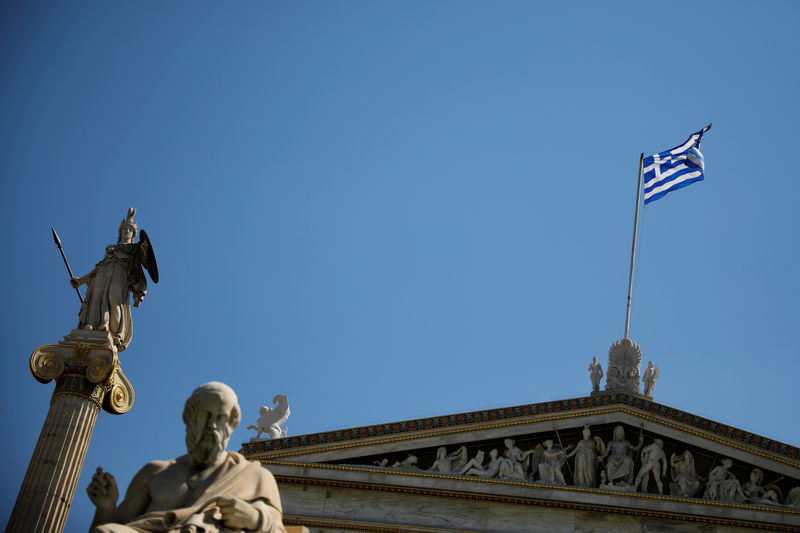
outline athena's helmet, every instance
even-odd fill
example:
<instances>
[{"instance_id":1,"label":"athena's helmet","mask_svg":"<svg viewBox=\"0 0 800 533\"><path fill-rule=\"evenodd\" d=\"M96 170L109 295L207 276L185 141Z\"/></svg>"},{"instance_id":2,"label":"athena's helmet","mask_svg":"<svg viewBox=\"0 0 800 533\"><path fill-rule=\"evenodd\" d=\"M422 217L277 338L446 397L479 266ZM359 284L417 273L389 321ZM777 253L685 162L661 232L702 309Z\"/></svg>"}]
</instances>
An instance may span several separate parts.
<instances>
[{"instance_id":1,"label":"athena's helmet","mask_svg":"<svg viewBox=\"0 0 800 533\"><path fill-rule=\"evenodd\" d=\"M126 218L121 221L118 231L118 234L121 234L123 228L128 228L132 229L134 238L136 237L138 230L138 223L134 220L134 216L136 212L136 209L132 207L129 207Z\"/></svg>"}]
</instances>

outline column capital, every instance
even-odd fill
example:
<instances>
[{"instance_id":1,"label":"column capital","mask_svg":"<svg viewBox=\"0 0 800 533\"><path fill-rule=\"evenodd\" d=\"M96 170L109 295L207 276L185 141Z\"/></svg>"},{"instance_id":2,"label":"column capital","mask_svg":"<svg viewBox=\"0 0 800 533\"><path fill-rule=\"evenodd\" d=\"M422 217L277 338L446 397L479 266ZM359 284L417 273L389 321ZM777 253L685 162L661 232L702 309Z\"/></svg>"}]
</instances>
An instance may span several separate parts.
<instances>
[{"instance_id":1,"label":"column capital","mask_svg":"<svg viewBox=\"0 0 800 533\"><path fill-rule=\"evenodd\" d=\"M105 331L75 329L57 344L40 346L32 354L30 360L30 370L35 379L44 384L56 379L56 387L53 395L54 399L61 395L78 396L91 401L111 414L121 414L127 412L133 406L134 392L130 382L121 371L117 349L109 333Z\"/></svg>"}]
</instances>

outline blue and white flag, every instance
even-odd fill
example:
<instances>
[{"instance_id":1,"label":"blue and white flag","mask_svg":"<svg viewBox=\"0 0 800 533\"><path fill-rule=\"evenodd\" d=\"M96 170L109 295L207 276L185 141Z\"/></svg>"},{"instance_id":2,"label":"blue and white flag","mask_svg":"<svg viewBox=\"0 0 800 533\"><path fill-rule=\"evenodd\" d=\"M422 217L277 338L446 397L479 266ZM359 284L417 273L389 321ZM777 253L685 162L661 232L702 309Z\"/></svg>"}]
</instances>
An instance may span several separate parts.
<instances>
[{"instance_id":1,"label":"blue and white flag","mask_svg":"<svg viewBox=\"0 0 800 533\"><path fill-rule=\"evenodd\" d=\"M643 158L644 200L645 205L663 197L668 193L704 179L704 162L703 157L699 149L702 136L712 126L710 124L701 130L691 135L686 142L672 149L647 157Z\"/></svg>"}]
</instances>

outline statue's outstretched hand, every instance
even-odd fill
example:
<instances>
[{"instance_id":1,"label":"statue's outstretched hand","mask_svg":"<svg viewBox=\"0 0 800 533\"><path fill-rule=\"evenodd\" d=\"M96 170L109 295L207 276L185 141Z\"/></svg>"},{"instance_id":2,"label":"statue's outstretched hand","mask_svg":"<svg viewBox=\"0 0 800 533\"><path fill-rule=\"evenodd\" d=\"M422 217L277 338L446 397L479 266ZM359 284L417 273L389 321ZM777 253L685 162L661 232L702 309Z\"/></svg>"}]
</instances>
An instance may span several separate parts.
<instances>
[{"instance_id":1,"label":"statue's outstretched hand","mask_svg":"<svg viewBox=\"0 0 800 533\"><path fill-rule=\"evenodd\" d=\"M119 494L117 485L113 476L98 466L96 473L93 475L92 480L87 488L87 493L91 501L98 509L111 510L115 509Z\"/></svg>"},{"instance_id":2,"label":"statue's outstretched hand","mask_svg":"<svg viewBox=\"0 0 800 533\"><path fill-rule=\"evenodd\" d=\"M229 528L250 530L254 530L259 527L260 514L251 504L241 499L234 497L220 497L217 501L223 524Z\"/></svg>"},{"instance_id":3,"label":"statue's outstretched hand","mask_svg":"<svg viewBox=\"0 0 800 533\"><path fill-rule=\"evenodd\" d=\"M78 288L81 284L81 280L77 278L73 277L70 279L70 283L73 288Z\"/></svg>"}]
</instances>

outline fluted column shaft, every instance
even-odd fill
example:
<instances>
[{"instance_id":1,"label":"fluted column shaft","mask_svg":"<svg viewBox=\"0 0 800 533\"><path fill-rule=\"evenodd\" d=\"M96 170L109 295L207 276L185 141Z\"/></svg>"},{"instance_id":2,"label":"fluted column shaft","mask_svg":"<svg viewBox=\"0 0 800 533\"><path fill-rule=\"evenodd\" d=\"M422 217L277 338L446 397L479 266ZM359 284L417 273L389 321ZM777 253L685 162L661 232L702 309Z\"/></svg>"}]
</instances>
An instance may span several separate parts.
<instances>
[{"instance_id":1,"label":"fluted column shaft","mask_svg":"<svg viewBox=\"0 0 800 533\"><path fill-rule=\"evenodd\" d=\"M67 366L63 374L57 379L49 410L6 530L11 533L59 533L63 531L97 417L101 408L105 390L102 384L88 382L86 375L86 367Z\"/></svg>"}]
</instances>

